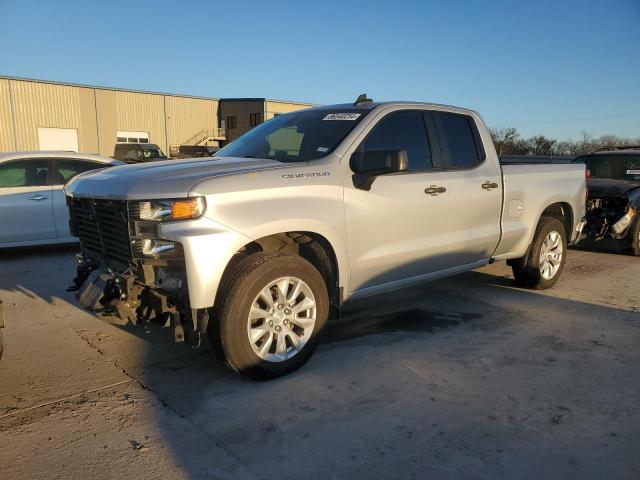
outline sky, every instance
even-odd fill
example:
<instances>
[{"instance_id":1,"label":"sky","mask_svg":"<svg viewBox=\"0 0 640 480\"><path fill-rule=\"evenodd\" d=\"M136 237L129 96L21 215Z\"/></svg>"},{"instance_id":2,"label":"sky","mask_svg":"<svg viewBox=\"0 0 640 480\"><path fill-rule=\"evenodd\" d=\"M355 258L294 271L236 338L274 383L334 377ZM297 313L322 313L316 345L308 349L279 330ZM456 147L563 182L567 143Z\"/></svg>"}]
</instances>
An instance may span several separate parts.
<instances>
[{"instance_id":1,"label":"sky","mask_svg":"<svg viewBox=\"0 0 640 480\"><path fill-rule=\"evenodd\" d=\"M475 1L351 1L347 0L285 1L130 1L0 0L0 75L214 97L263 97L326 104L352 101L362 92L377 101L408 100L450 104L476 109L491 128L516 127L523 136L542 134L561 139L579 139L582 131L640 138L640 0L522 1L493 0Z\"/></svg>"}]
</instances>

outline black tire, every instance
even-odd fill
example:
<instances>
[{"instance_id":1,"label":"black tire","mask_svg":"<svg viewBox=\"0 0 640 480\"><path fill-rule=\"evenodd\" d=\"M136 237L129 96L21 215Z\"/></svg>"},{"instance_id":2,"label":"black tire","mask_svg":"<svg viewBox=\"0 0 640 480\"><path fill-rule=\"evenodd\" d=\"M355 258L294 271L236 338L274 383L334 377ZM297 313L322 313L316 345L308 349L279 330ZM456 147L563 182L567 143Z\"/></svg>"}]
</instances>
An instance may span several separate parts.
<instances>
[{"instance_id":1,"label":"black tire","mask_svg":"<svg viewBox=\"0 0 640 480\"><path fill-rule=\"evenodd\" d=\"M251 255L239 262L226 277L221 286L213 312L213 321L208 328L210 341L214 351L226 366L244 376L257 380L265 380L285 375L301 367L311 356L317 346L319 337L327 321L329 309L329 299L325 282L321 275L310 262L296 255L278 252L260 252ZM304 281L310 288L316 302L316 321L309 339L299 352L289 359L278 362L271 362L264 360L255 353L249 341L247 327L248 317L253 301L261 290L270 283L283 276L294 276Z\"/></svg>"},{"instance_id":2,"label":"black tire","mask_svg":"<svg viewBox=\"0 0 640 480\"><path fill-rule=\"evenodd\" d=\"M631 232L631 236L629 239L630 248L631 252L634 256L640 256L640 216L635 220L635 225Z\"/></svg>"},{"instance_id":3,"label":"black tire","mask_svg":"<svg viewBox=\"0 0 640 480\"><path fill-rule=\"evenodd\" d=\"M567 246L567 241L565 227L558 219L546 217L542 217L537 226L532 243L527 254L523 257L512 262L512 269L517 284L524 287L536 289L547 289L552 287L556 283L562 272L566 258ZM544 240L554 231L559 234L562 242L562 254L559 268L551 278L545 278L542 274L540 264L540 255Z\"/></svg>"}]
</instances>

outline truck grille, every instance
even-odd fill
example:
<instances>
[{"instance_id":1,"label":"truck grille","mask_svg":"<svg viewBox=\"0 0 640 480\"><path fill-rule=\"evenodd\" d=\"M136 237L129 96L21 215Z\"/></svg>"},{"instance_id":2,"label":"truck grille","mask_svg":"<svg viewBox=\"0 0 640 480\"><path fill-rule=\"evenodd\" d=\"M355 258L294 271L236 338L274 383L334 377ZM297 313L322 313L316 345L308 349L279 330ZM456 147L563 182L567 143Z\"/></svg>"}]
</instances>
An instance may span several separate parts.
<instances>
[{"instance_id":1,"label":"truck grille","mask_svg":"<svg viewBox=\"0 0 640 480\"><path fill-rule=\"evenodd\" d=\"M84 253L90 258L116 270L123 270L130 266L132 258L129 230L127 202L121 201L100 200L79 198L70 198L69 203L72 232L79 237Z\"/></svg>"}]
</instances>

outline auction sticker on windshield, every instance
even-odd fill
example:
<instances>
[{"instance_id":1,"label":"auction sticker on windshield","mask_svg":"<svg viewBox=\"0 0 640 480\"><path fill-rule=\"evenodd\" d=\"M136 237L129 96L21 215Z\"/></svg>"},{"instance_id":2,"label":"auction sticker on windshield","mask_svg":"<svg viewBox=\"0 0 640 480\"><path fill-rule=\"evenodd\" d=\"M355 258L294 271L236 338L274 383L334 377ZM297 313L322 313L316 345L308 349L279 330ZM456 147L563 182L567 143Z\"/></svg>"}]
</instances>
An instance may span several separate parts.
<instances>
[{"instance_id":1,"label":"auction sticker on windshield","mask_svg":"<svg viewBox=\"0 0 640 480\"><path fill-rule=\"evenodd\" d=\"M357 119L357 118L362 115L358 113L332 113L327 115L322 119L325 120L340 120L353 121Z\"/></svg>"}]
</instances>

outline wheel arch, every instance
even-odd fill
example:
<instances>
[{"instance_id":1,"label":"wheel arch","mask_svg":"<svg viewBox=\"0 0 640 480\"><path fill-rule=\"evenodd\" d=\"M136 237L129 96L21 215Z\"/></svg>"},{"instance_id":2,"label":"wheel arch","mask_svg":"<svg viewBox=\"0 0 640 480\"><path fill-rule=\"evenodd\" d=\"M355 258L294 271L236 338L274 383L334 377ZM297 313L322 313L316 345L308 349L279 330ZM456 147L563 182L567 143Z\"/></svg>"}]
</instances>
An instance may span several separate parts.
<instances>
[{"instance_id":1,"label":"wheel arch","mask_svg":"<svg viewBox=\"0 0 640 480\"><path fill-rule=\"evenodd\" d=\"M572 241L573 237L574 215L571 205L567 202L560 201L549 204L541 213L538 220L538 223L542 217L556 218L564 225L568 244Z\"/></svg>"},{"instance_id":2,"label":"wheel arch","mask_svg":"<svg viewBox=\"0 0 640 480\"><path fill-rule=\"evenodd\" d=\"M220 287L224 285L225 278L230 274L237 263L247 256L257 252L280 251L298 255L311 263L320 273L325 281L331 305L337 307L341 304L345 282L348 278L348 270L345 264L345 258L341 259L332 242L325 236L317 232L304 230L292 230L268 234L248 242L235 252L227 264L221 278ZM218 288L217 297L220 293L221 288Z\"/></svg>"}]
</instances>

